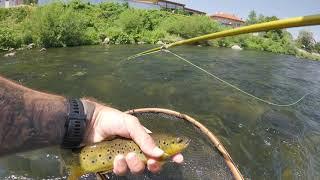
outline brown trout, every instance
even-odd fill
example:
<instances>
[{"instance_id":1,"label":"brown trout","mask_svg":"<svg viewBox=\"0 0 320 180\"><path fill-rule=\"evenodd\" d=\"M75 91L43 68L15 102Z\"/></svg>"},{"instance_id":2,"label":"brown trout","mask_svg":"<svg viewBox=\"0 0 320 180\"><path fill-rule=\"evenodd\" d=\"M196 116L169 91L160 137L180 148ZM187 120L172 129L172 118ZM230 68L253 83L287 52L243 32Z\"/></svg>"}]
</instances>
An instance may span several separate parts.
<instances>
[{"instance_id":1,"label":"brown trout","mask_svg":"<svg viewBox=\"0 0 320 180\"><path fill-rule=\"evenodd\" d=\"M147 162L147 156L143 153L139 147L134 141L130 139L121 138L117 138L109 141L104 141L90 145L74 151L69 151L63 150L61 153L67 169L69 172L68 180L76 180L81 176L88 173L105 173L112 172L113 168L113 163L114 159L117 154L121 154L125 155L131 152L135 152L140 159L145 163ZM170 157L183 151L188 145L190 141L188 138L182 137L177 137L169 135L163 134L150 134L156 143L164 152L163 156L158 159L163 162Z\"/></svg>"}]
</instances>

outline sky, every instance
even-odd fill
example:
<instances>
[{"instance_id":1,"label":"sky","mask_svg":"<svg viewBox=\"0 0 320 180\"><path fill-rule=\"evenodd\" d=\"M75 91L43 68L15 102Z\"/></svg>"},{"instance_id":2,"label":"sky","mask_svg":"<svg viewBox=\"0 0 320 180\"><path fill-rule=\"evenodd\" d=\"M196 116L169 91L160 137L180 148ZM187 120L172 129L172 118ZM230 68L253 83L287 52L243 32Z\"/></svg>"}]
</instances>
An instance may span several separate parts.
<instances>
[{"instance_id":1,"label":"sky","mask_svg":"<svg viewBox=\"0 0 320 180\"><path fill-rule=\"evenodd\" d=\"M180 3L186 4L187 7L203 11L209 14L213 14L217 12L226 12L237 15L239 17L246 19L248 15L251 10L255 10L258 14L262 14L266 16L276 16L280 18L286 18L300 16L315 14L320 14L320 0L171 0ZM303 29L309 30L314 33L314 38L318 41L320 41L320 25L316 26L311 26L300 28L293 28L287 29L292 33L294 37L297 37L299 31Z\"/></svg>"}]
</instances>

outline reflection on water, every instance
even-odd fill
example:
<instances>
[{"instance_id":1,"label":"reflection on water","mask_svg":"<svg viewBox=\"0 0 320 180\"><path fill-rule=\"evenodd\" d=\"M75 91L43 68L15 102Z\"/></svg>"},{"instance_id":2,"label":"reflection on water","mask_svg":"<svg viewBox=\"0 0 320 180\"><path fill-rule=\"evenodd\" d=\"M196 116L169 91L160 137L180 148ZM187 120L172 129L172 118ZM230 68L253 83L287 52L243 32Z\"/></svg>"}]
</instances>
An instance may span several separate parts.
<instances>
[{"instance_id":1,"label":"reflection on water","mask_svg":"<svg viewBox=\"0 0 320 180\"><path fill-rule=\"evenodd\" d=\"M197 118L211 130L218 135L245 176L254 179L317 179L320 175L320 115L319 111L320 103L319 91L320 87L320 62L300 60L293 57L253 51L235 51L228 49L217 49L210 47L188 47L174 48L173 51L226 80L259 97L278 103L292 102L306 93L312 93L296 106L282 108L270 106L256 101L218 82L199 71L185 64L168 54L162 53L141 57L133 61L125 61L127 57L150 47L148 46L111 46L107 47L92 46L70 48L50 49L45 53L40 53L36 50L20 52L14 58L0 58L0 73L23 84L36 89L68 96L90 96L123 110L139 107L160 107L173 109L188 114ZM62 178L64 174L59 165L60 159L47 159L47 156L58 155L54 151L50 153L45 152L37 153L35 157L17 155L2 159L0 163L0 177L8 177L14 175L28 177L46 178L51 177ZM199 179L201 179L201 171L199 171ZM170 126L166 129L175 129Z\"/></svg>"}]
</instances>

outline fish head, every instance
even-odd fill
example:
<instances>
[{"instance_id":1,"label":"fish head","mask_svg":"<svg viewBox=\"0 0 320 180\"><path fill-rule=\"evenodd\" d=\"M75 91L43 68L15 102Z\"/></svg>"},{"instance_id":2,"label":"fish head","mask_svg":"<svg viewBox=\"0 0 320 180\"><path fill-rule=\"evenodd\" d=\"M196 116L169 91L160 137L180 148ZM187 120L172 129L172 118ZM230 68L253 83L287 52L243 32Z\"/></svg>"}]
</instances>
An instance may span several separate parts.
<instances>
[{"instance_id":1,"label":"fish head","mask_svg":"<svg viewBox=\"0 0 320 180\"><path fill-rule=\"evenodd\" d=\"M175 136L169 136L165 135L164 137L158 139L156 138L155 140L160 149L162 149L164 152L166 157L165 158L172 156L181 152L188 147L189 143L190 143L190 139L186 137L182 136L177 137Z\"/></svg>"}]
</instances>

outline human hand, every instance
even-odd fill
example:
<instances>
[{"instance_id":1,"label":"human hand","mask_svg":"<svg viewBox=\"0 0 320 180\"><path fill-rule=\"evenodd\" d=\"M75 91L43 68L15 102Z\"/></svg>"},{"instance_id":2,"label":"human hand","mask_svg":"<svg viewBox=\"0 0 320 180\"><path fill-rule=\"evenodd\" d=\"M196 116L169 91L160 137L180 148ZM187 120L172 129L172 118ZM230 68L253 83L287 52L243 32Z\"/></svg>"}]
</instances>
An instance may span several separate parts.
<instances>
[{"instance_id":1,"label":"human hand","mask_svg":"<svg viewBox=\"0 0 320 180\"><path fill-rule=\"evenodd\" d=\"M161 165L156 159L160 157L164 152L156 146L154 141L148 133L149 131L141 125L139 121L136 117L122 112L116 109L99 104L92 101L86 100L82 100L85 108L86 113L91 117L88 124L87 129L85 134L84 143L90 143L99 142L105 139L111 138L115 136L120 136L133 139L137 143L141 149L149 158L147 162L147 167L151 172L155 173L160 171ZM145 168L145 164L139 159L135 153L131 152L132 153L128 153L126 157L120 154L115 157L114 163L114 167L113 172L118 175L125 175L129 169L133 174L141 173ZM178 154L174 156L173 155L172 160L177 163L183 163L183 156L180 154Z\"/></svg>"}]
</instances>

